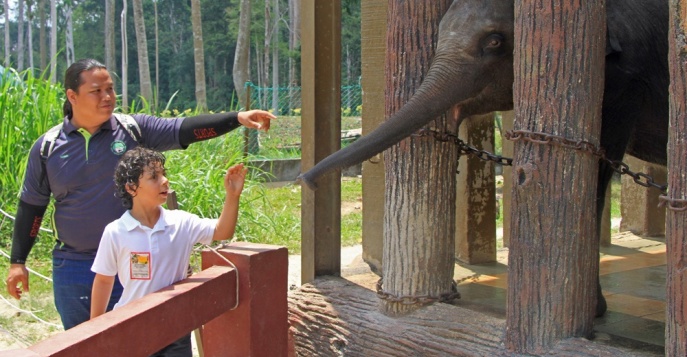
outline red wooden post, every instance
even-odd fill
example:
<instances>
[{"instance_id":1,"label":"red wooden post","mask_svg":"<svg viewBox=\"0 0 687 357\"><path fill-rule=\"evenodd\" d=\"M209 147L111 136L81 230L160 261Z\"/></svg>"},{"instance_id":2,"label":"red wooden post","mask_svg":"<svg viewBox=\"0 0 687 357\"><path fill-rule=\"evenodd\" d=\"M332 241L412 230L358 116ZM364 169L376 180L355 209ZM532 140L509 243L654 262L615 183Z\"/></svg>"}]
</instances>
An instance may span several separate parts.
<instances>
[{"instance_id":1,"label":"red wooden post","mask_svg":"<svg viewBox=\"0 0 687 357\"><path fill-rule=\"evenodd\" d=\"M239 242L220 249L215 252L207 249L202 252L202 269L206 269L214 265L230 265L222 257L226 258L235 265L239 273L239 303L238 307L223 314L203 326L201 331L204 357L259 356L279 357L287 355L288 328L287 301L288 255L287 248L268 245Z\"/></svg>"}]
</instances>

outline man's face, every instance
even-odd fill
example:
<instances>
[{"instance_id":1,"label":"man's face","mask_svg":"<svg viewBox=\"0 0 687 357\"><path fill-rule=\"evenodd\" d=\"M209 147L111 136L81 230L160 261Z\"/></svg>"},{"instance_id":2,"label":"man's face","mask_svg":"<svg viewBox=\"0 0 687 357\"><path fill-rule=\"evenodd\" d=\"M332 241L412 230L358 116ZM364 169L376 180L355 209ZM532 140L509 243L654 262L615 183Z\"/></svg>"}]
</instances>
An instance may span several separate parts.
<instances>
[{"instance_id":1,"label":"man's face","mask_svg":"<svg viewBox=\"0 0 687 357\"><path fill-rule=\"evenodd\" d=\"M114 89L113 82L109 73L106 69L96 68L81 73L82 84L79 86L78 93L72 90L67 90L67 96L71 103L74 115L82 126L92 126L101 124L110 118L114 109L116 102L116 95Z\"/></svg>"}]
</instances>

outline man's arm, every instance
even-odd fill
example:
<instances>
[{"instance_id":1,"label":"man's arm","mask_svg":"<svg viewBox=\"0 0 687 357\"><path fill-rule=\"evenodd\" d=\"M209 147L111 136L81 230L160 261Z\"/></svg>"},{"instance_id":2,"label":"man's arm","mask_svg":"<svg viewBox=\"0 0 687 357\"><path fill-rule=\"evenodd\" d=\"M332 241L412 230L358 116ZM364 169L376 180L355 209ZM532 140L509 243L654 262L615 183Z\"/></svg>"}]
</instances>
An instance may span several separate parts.
<instances>
[{"instance_id":1,"label":"man's arm","mask_svg":"<svg viewBox=\"0 0 687 357\"><path fill-rule=\"evenodd\" d=\"M94 280L92 291L90 317L92 319L105 313L108 305L114 284L115 276L108 276L96 273Z\"/></svg>"},{"instance_id":2,"label":"man's arm","mask_svg":"<svg viewBox=\"0 0 687 357\"><path fill-rule=\"evenodd\" d=\"M243 125L244 127L267 131L269 129L271 120L276 118L273 114L262 110L252 110L243 112L235 112L211 114L204 114L196 116L184 118L179 130L179 139L182 147L186 147L191 144L196 142L213 138L227 133Z\"/></svg>"},{"instance_id":3,"label":"man's arm","mask_svg":"<svg viewBox=\"0 0 687 357\"><path fill-rule=\"evenodd\" d=\"M23 291L29 292L29 283L28 272L25 266L26 260L35 242L47 206L39 206L31 205L20 200L18 206L14 225L13 238L10 259L10 267L7 282L7 290L10 295L16 299L20 299Z\"/></svg>"}]
</instances>

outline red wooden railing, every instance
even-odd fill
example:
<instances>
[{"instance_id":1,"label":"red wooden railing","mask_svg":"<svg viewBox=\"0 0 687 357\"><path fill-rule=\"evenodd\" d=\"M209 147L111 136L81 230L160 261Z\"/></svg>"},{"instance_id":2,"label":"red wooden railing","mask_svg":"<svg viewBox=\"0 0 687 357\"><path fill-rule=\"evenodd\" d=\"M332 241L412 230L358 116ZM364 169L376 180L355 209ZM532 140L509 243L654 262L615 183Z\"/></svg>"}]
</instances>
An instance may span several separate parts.
<instances>
[{"instance_id":1,"label":"red wooden railing","mask_svg":"<svg viewBox=\"0 0 687 357\"><path fill-rule=\"evenodd\" d=\"M288 254L286 248L260 244L236 243L216 251L206 250L202 252L203 270L182 281L106 314L49 338L25 349L0 351L0 357L49 356L53 357L94 356L148 356L193 330L200 327L203 357L256 356L287 356L287 284ZM237 270L238 274L238 306L236 306ZM237 268L227 267L228 263L225 258Z\"/></svg>"}]
</instances>

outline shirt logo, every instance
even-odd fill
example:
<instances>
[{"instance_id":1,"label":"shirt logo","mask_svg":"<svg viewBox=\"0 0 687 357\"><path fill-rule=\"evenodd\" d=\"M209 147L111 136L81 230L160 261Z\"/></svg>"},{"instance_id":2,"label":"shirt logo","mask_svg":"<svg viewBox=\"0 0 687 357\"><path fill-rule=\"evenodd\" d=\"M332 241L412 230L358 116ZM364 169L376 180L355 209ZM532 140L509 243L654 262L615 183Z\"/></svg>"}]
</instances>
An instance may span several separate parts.
<instances>
[{"instance_id":1,"label":"shirt logo","mask_svg":"<svg viewBox=\"0 0 687 357\"><path fill-rule=\"evenodd\" d=\"M115 140L111 145L111 151L116 155L120 156L123 154L127 151L127 147L125 143L124 142L120 140Z\"/></svg>"}]
</instances>

